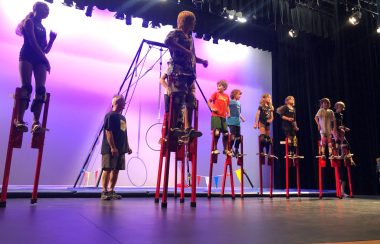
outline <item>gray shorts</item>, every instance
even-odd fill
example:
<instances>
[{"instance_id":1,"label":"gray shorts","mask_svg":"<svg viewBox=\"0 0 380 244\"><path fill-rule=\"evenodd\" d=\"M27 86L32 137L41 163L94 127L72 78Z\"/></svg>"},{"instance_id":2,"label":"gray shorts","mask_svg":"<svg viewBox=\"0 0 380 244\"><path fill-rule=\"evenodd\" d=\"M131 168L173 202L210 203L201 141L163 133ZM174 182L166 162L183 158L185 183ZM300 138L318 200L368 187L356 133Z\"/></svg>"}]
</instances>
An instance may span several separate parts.
<instances>
[{"instance_id":1,"label":"gray shorts","mask_svg":"<svg viewBox=\"0 0 380 244\"><path fill-rule=\"evenodd\" d=\"M119 155L115 157L114 157L110 154L104 154L106 155L102 155L102 169L105 170L125 170L125 154Z\"/></svg>"}]
</instances>

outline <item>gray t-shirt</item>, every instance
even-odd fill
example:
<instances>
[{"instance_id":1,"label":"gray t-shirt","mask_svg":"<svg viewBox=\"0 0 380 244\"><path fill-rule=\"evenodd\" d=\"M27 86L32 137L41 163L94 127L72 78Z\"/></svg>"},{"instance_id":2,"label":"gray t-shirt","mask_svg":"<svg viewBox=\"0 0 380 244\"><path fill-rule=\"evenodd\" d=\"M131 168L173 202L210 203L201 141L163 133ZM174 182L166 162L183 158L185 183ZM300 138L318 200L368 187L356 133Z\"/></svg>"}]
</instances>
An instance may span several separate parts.
<instances>
[{"instance_id":1,"label":"gray t-shirt","mask_svg":"<svg viewBox=\"0 0 380 244\"><path fill-rule=\"evenodd\" d=\"M320 127L320 133L322 134L331 135L332 127L333 127L332 124L335 120L334 112L332 111L333 110L320 108L315 116L319 118L318 119Z\"/></svg>"}]
</instances>

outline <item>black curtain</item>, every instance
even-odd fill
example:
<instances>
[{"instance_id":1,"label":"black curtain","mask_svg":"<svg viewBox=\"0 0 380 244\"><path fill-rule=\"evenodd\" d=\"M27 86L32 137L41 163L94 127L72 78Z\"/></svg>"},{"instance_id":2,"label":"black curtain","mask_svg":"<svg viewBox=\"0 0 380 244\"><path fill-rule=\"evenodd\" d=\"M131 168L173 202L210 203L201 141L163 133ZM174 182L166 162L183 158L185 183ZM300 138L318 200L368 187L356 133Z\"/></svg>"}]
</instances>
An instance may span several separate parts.
<instances>
[{"instance_id":1,"label":"black curtain","mask_svg":"<svg viewBox=\"0 0 380 244\"><path fill-rule=\"evenodd\" d=\"M376 20L365 13L359 26L347 26L345 17L342 13L339 18L339 30L334 40L318 38L302 33L295 39L288 38L286 34L287 29L277 30L277 46L272 53L273 67L273 101L275 106L283 105L285 96L292 95L296 98L297 120L300 130L298 134L300 146L300 153L306 157L301 162L301 188L316 189L318 185L318 172L316 156L317 152L317 141L319 137L314 117L319 107L319 98L328 97L334 103L340 100L344 101L346 105L345 118L346 123L351 129L348 136L357 166L352 168L354 194L374 194L379 193L379 183L376 168L376 158L380 156L380 69L380 36L376 34ZM285 159L280 159L275 168L275 188L285 188ZM279 145L279 141L284 139L280 124L281 119L277 117L274 123L275 150L282 158L284 154L284 146ZM335 189L333 170L328 165L324 171L324 188ZM295 187L294 173L292 173L291 187Z\"/></svg>"}]
</instances>

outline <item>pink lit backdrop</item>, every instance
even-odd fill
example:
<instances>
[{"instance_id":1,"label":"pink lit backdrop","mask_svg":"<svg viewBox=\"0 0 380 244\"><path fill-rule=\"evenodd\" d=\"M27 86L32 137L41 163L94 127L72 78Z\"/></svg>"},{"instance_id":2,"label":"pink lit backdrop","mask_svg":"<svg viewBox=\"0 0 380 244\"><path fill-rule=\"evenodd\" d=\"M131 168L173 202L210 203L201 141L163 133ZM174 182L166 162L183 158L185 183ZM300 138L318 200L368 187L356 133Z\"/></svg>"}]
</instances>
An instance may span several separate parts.
<instances>
[{"instance_id":1,"label":"pink lit backdrop","mask_svg":"<svg viewBox=\"0 0 380 244\"><path fill-rule=\"evenodd\" d=\"M47 133L40 184L45 185L69 185L73 184L87 155L105 113L109 107L112 95L117 92L142 39L163 42L166 35L173 27L165 26L159 29L141 28L141 19L133 18L133 26L126 26L124 22L114 19L112 13L95 9L91 18L86 17L83 11L63 6L59 0L50 6L50 16L43 23L47 31L54 30L59 34L49 57L52 69L47 81L47 88L51 95L51 104L49 114L48 127L51 131ZM209 67L205 70L201 65L197 67L199 83L207 98L216 90L216 82L221 79L225 79L229 82L228 95L233 88L241 89L243 93L241 100L243 112L246 122L242 124L242 132L245 136L245 150L248 154L245 160L245 167L255 186L258 186L257 139L258 132L252 129L255 114L261 94L265 92L271 92L271 53L220 40L218 45L195 38L197 56L209 60ZM21 37L15 35L14 29L20 21L32 8L34 1L26 0L0 0L0 62L1 66L0 73L1 86L0 95L0 174L2 178L9 132L11 112L13 101L11 96L16 86L20 85L18 70L18 54L23 41ZM145 142L145 134L148 128L157 121L159 64L138 83L134 98L126 115L130 142L133 152L132 156L136 156L138 131L139 105L142 109L140 150L139 155L147 167L147 186L155 185L159 153L149 149ZM29 133L24 136L23 149L15 150L12 166L10 184L17 185L32 185L37 152L29 148L31 137ZM211 137L210 130L210 113L199 91L198 98L200 102L200 129L205 135L199 139L198 160L198 175L208 176ZM141 184L146 175L141 163L131 160L129 174L135 184ZM94 172L100 167L100 156L97 148L88 170ZM159 54L159 50L152 50L148 57L146 68L153 64ZM120 176L119 185L128 186L132 185L124 170ZM223 159L221 155L214 171L217 176L223 173ZM158 127L152 131L150 141L157 143L160 131ZM165 55L163 59L163 72L169 56ZM29 111L25 119L31 123L31 115ZM93 175L90 180L90 185L94 184ZM218 148L222 150L221 140ZM237 169L235 161L233 166Z\"/></svg>"}]
</instances>

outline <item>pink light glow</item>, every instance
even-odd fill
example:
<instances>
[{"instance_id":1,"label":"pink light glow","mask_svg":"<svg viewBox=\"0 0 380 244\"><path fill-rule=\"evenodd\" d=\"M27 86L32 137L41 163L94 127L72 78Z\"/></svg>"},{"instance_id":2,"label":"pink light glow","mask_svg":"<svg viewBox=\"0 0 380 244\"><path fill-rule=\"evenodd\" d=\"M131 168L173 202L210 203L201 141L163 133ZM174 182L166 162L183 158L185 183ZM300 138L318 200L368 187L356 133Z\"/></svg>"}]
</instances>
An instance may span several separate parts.
<instances>
[{"instance_id":1,"label":"pink light glow","mask_svg":"<svg viewBox=\"0 0 380 244\"><path fill-rule=\"evenodd\" d=\"M50 15L43 23L48 31L52 29L58 33L57 40L48 56L53 69L47 79L47 89L52 94L48 125L51 130L47 135L41 179L41 184L54 185L69 185L73 184L88 152L97 130L110 103L110 98L118 89L143 38L163 43L165 37L172 27L166 26L159 29L141 28L141 19L133 19L133 25L127 26L124 21L116 20L110 12L95 9L91 18L85 16L84 12L64 6L57 0L50 7ZM197 56L209 60L209 67L205 70L200 64L197 68L199 82L207 98L216 90L216 82L222 78L230 82L227 94L236 87L244 92L241 100L244 117L248 120L241 126L245 137L245 149L249 150L247 170L252 177L255 185L258 185L256 156L257 146L257 132L252 129L253 120L262 92L271 92L271 53L219 40L218 45L195 38ZM0 56L0 78L3 82L0 97L2 112L0 116L0 138L7 138L13 101L10 96L19 85L18 62L18 55L23 39L13 34L17 25L31 9L35 1L29 0L0 0L0 48L3 52ZM141 101L142 111L141 138L145 136L146 131L157 119L159 64L141 80L137 88L135 97L127 114L128 127L130 140L135 157L137 148L138 107ZM28 148L30 137L30 132L25 139L22 151L15 153L11 184L32 184L34 164L30 159L34 160L36 152ZM198 153L198 173L203 176L208 174L210 135L210 114L198 90L198 98L200 102L200 130L205 134L199 141L200 147ZM148 172L147 185L155 185L158 157L158 152L151 151L142 139L139 154L146 164ZM147 59L145 70L159 57L159 50L153 48ZM94 171L99 167L100 157L97 151L89 167ZM135 179L139 176L144 177L143 167L137 166L132 169ZM0 158L5 159L6 139L0 141ZM121 175L119 185L131 185L124 171ZM215 166L215 174L221 174L223 164L220 156L220 163ZM167 53L163 59L163 72L166 68L166 61L170 58ZM31 120L29 111L25 119ZM142 55L146 53L145 48Z\"/></svg>"}]
</instances>

